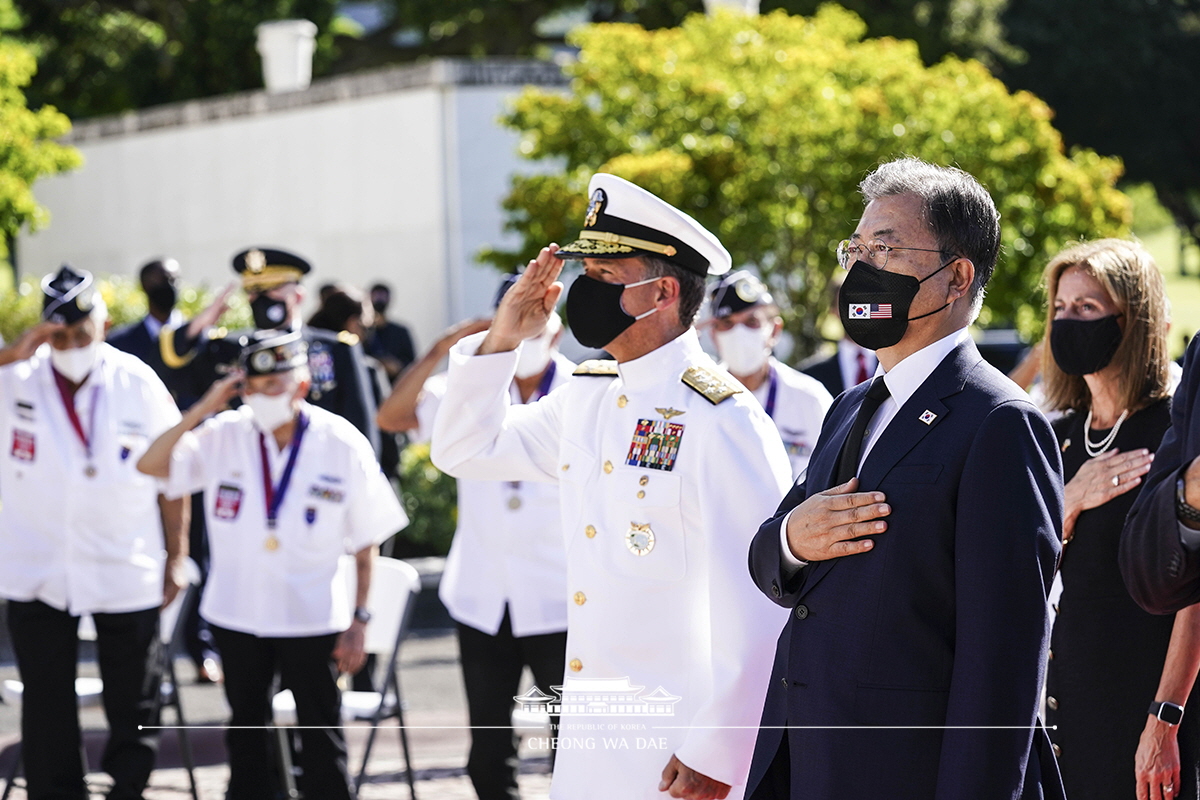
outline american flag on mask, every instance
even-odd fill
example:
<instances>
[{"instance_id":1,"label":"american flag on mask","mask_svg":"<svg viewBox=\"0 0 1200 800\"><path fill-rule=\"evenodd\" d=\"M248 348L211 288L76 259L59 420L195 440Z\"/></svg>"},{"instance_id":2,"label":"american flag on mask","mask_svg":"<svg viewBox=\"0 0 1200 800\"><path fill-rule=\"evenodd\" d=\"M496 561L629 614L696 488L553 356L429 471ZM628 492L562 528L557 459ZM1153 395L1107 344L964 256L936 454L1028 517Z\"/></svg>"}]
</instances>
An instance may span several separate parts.
<instances>
[{"instance_id":1,"label":"american flag on mask","mask_svg":"<svg viewBox=\"0 0 1200 800\"><path fill-rule=\"evenodd\" d=\"M892 305L889 303L881 304L849 304L849 319L892 319Z\"/></svg>"}]
</instances>

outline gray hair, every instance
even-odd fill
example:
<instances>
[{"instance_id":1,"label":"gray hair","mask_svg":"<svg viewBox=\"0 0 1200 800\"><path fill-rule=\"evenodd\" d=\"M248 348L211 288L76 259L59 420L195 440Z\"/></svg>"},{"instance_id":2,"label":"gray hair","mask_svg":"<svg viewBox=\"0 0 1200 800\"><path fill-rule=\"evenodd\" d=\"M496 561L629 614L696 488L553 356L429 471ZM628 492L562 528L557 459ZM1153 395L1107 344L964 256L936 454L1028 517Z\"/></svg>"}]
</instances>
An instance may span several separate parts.
<instances>
[{"instance_id":1,"label":"gray hair","mask_svg":"<svg viewBox=\"0 0 1200 800\"><path fill-rule=\"evenodd\" d=\"M861 181L859 189L866 203L882 197L912 194L921 198L924 218L943 253L969 259L974 263L975 273L969 294L972 321L977 317L982 306L986 286L994 270L1000 247L1000 216L989 193L972 175L958 168L937 166L909 156L883 164Z\"/></svg>"}]
</instances>

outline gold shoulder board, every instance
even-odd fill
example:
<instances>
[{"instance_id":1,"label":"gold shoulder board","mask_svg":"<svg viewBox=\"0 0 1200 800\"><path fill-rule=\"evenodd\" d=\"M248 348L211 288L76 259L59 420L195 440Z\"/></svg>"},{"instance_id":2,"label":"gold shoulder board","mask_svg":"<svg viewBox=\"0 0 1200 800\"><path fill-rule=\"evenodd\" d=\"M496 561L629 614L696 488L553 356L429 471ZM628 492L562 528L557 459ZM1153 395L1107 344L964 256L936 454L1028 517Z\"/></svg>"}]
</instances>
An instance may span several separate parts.
<instances>
[{"instance_id":1,"label":"gold shoulder board","mask_svg":"<svg viewBox=\"0 0 1200 800\"><path fill-rule=\"evenodd\" d=\"M578 365L572 374L576 376L595 376L614 377L618 375L617 366L616 362L612 360L596 359L591 359L583 362Z\"/></svg>"},{"instance_id":2,"label":"gold shoulder board","mask_svg":"<svg viewBox=\"0 0 1200 800\"><path fill-rule=\"evenodd\" d=\"M705 366L692 366L683 373L681 380L685 384L706 398L710 402L715 405L744 390L739 383L724 371Z\"/></svg>"},{"instance_id":3,"label":"gold shoulder board","mask_svg":"<svg viewBox=\"0 0 1200 800\"><path fill-rule=\"evenodd\" d=\"M337 340L344 344L352 346L359 343L359 337L355 334L348 331L340 331L337 335Z\"/></svg>"}]
</instances>

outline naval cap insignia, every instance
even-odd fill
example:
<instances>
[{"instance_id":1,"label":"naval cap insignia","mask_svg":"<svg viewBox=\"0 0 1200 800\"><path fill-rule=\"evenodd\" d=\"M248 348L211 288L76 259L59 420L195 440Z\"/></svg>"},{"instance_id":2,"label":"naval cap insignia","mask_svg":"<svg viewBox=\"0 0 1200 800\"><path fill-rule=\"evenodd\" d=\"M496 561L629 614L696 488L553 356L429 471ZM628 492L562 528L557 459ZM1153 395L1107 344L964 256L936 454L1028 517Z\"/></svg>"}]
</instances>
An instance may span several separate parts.
<instances>
[{"instance_id":1,"label":"naval cap insignia","mask_svg":"<svg viewBox=\"0 0 1200 800\"><path fill-rule=\"evenodd\" d=\"M245 262L247 270L252 273L260 273L266 266L266 259L265 254L260 250L255 248L246 253Z\"/></svg>"},{"instance_id":2,"label":"naval cap insignia","mask_svg":"<svg viewBox=\"0 0 1200 800\"><path fill-rule=\"evenodd\" d=\"M591 227L595 225L597 221L598 215L604 204L606 199L606 195L603 189L598 188L593 193L590 200L584 225L586 227Z\"/></svg>"}]
</instances>

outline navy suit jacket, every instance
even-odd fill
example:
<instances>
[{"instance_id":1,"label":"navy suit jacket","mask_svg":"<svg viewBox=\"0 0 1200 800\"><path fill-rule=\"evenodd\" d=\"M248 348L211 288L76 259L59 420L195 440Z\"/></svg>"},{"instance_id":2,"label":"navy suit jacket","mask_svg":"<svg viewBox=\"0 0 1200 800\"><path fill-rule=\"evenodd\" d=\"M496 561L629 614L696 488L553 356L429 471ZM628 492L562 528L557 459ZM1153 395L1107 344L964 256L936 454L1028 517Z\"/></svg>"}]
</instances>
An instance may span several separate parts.
<instances>
[{"instance_id":1,"label":"navy suit jacket","mask_svg":"<svg viewBox=\"0 0 1200 800\"><path fill-rule=\"evenodd\" d=\"M1200 454L1200 417L1195 407L1200 398L1200 336L1194 336L1186 350L1182 380L1174 395L1171 408L1171 425L1157 451L1150 471L1145 478L1142 490L1131 509L1121 536L1119 562L1126 586L1133 598L1148 612L1162 614L1174 612L1200 601L1200 554L1184 547L1181 542L1175 508L1176 483L1192 460Z\"/></svg>"},{"instance_id":2,"label":"navy suit jacket","mask_svg":"<svg viewBox=\"0 0 1200 800\"><path fill-rule=\"evenodd\" d=\"M1052 429L1024 392L983 360L969 340L950 353L897 413L869 453L859 474L861 491L884 491L892 512L872 551L808 565L788 580L781 570L780 527L787 512L811 495L833 486L838 456L869 383L848 390L830 408L804 480L797 484L751 542L750 569L757 586L774 602L794 610L779 639L746 796L773 797L767 775L787 727L792 799L855 798L966 800L1061 797L1061 782L1037 715L1050 629L1047 597L1060 552L1062 509L1061 461ZM1012 726L1008 729L982 729L969 726Z\"/></svg>"},{"instance_id":3,"label":"navy suit jacket","mask_svg":"<svg viewBox=\"0 0 1200 800\"><path fill-rule=\"evenodd\" d=\"M840 395L845 389L844 381L839 358L839 354L836 350L832 356L805 364L800 365L799 370L821 382L834 398Z\"/></svg>"},{"instance_id":4,"label":"navy suit jacket","mask_svg":"<svg viewBox=\"0 0 1200 800\"><path fill-rule=\"evenodd\" d=\"M178 372L167 367L164 363L158 338L151 336L145 324L145 318L136 322L111 332L106 338L107 343L116 348L135 356L151 367L168 388L179 407L184 410L191 406L198 398Z\"/></svg>"}]
</instances>

